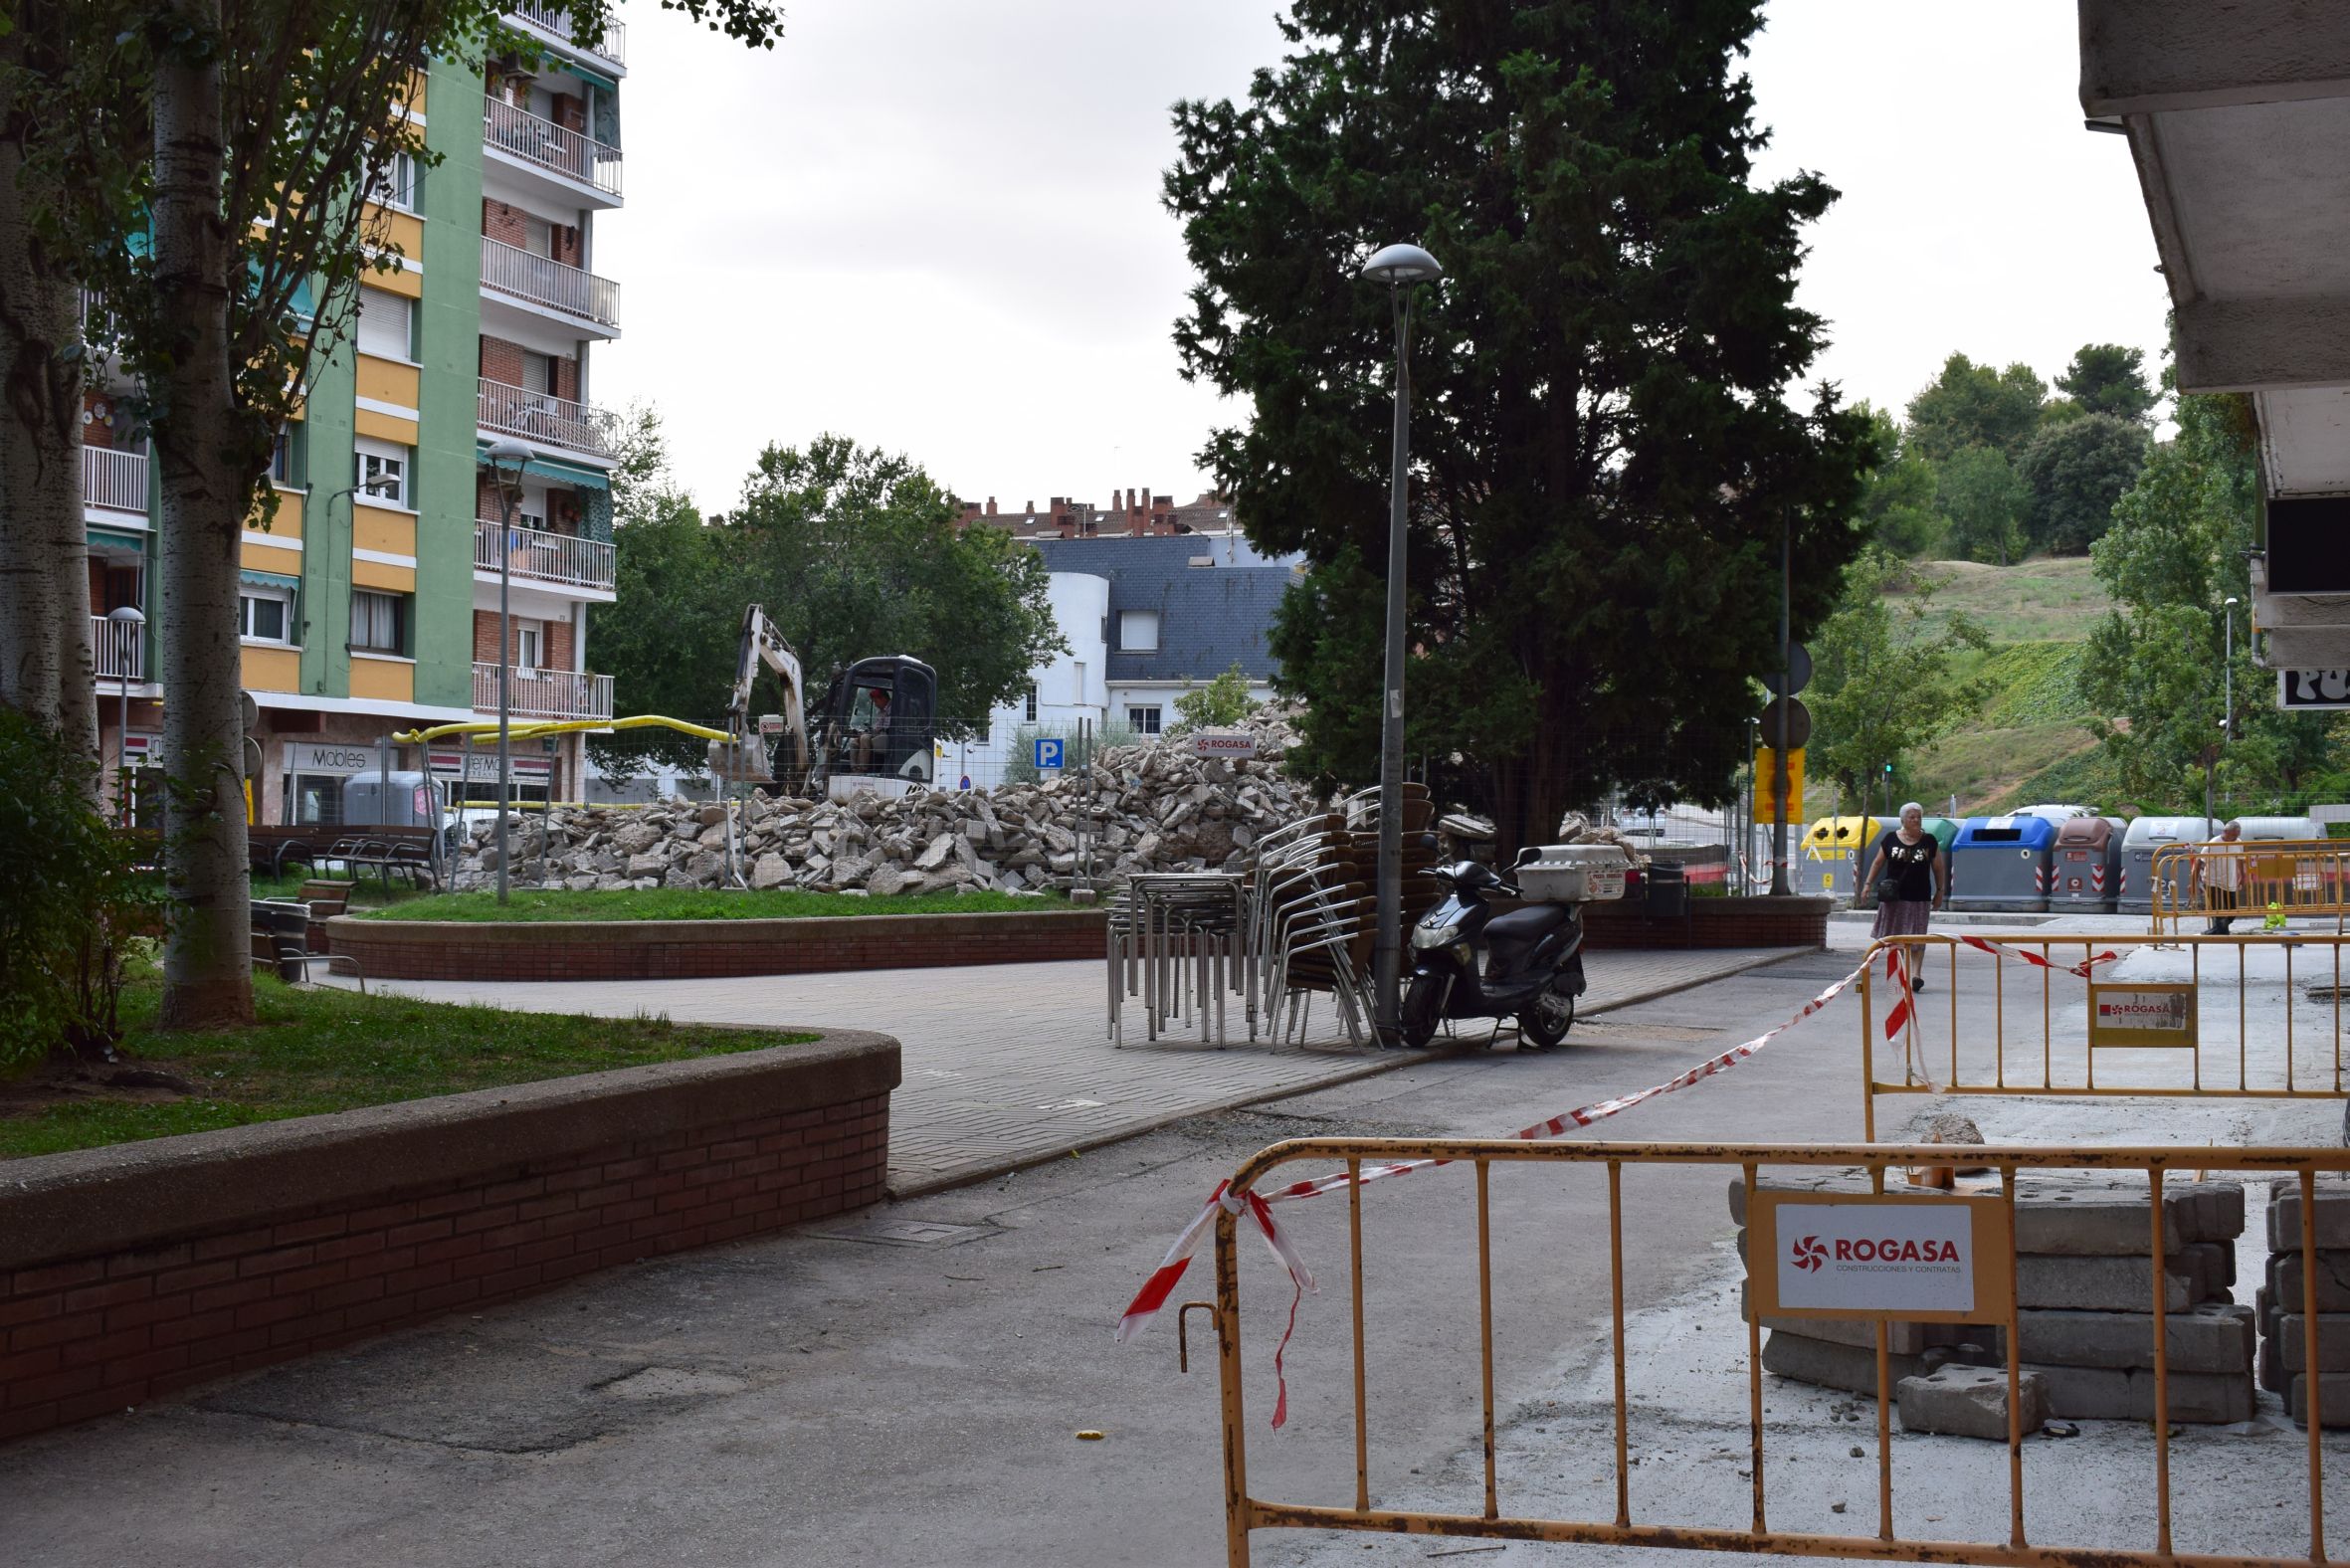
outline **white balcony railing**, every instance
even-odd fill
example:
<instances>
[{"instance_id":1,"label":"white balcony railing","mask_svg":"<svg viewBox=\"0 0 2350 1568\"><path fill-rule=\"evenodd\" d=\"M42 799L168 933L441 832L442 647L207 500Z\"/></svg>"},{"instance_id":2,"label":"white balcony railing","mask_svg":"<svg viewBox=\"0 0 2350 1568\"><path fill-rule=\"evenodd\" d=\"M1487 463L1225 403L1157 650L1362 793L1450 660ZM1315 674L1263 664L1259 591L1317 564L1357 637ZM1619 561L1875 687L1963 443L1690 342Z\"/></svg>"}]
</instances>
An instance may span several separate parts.
<instances>
[{"instance_id":1,"label":"white balcony railing","mask_svg":"<svg viewBox=\"0 0 2350 1568\"><path fill-rule=\"evenodd\" d=\"M509 713L525 717L565 719L609 719L612 714L612 676L514 667L510 672ZM495 713L498 708L498 666L478 661L474 666L474 707L477 712Z\"/></svg>"},{"instance_id":2,"label":"white balcony railing","mask_svg":"<svg viewBox=\"0 0 2350 1568\"><path fill-rule=\"evenodd\" d=\"M83 497L87 505L146 515L148 510L148 457L143 453L85 445L83 449Z\"/></svg>"},{"instance_id":3,"label":"white balcony railing","mask_svg":"<svg viewBox=\"0 0 2350 1568\"><path fill-rule=\"evenodd\" d=\"M606 326L618 327L618 284L546 257L536 255L484 236L481 279L485 287Z\"/></svg>"},{"instance_id":4,"label":"white balcony railing","mask_svg":"<svg viewBox=\"0 0 2350 1568\"><path fill-rule=\"evenodd\" d=\"M505 101L486 95L485 145L599 189L615 197L621 196L621 154L619 149L600 142L582 132L551 122Z\"/></svg>"},{"instance_id":5,"label":"white balcony railing","mask_svg":"<svg viewBox=\"0 0 2350 1568\"><path fill-rule=\"evenodd\" d=\"M143 624L115 621L95 614L91 619L96 668L98 678L117 681L125 677L133 683L143 682Z\"/></svg>"},{"instance_id":6,"label":"white balcony railing","mask_svg":"<svg viewBox=\"0 0 2350 1568\"><path fill-rule=\"evenodd\" d=\"M617 65L624 64L625 28L618 20L606 22L599 38L592 45L575 45L572 19L566 7L537 4L509 4L505 9L511 15L534 25L568 44L589 49L594 54Z\"/></svg>"},{"instance_id":7,"label":"white balcony railing","mask_svg":"<svg viewBox=\"0 0 2350 1568\"><path fill-rule=\"evenodd\" d=\"M615 555L612 543L542 530L519 527L503 527L495 520L477 520L476 570L496 574L502 563L510 579L605 590L615 587Z\"/></svg>"},{"instance_id":8,"label":"white balcony railing","mask_svg":"<svg viewBox=\"0 0 2350 1568\"><path fill-rule=\"evenodd\" d=\"M485 378L479 381L479 424L484 428L603 457L614 456L610 414L593 406L519 388Z\"/></svg>"}]
</instances>

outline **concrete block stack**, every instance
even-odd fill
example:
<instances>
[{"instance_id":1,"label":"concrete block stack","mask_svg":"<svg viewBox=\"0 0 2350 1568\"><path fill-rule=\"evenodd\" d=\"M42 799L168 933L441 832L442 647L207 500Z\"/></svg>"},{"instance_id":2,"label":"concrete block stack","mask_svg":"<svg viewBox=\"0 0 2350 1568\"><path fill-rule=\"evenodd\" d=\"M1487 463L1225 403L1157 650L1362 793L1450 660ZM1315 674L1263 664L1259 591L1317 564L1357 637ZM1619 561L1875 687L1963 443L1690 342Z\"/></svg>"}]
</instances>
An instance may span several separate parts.
<instances>
[{"instance_id":1,"label":"concrete block stack","mask_svg":"<svg viewBox=\"0 0 2350 1568\"><path fill-rule=\"evenodd\" d=\"M2024 1175L2017 1183L2017 1303L2022 1365L2032 1373L2046 1416L2074 1419L2151 1419L2155 1409L2151 1255L2154 1226L2142 1175ZM2246 1204L2240 1183L2166 1178L2163 1203L2164 1296L2171 1419L2182 1422L2227 1423L2250 1419L2253 1409L2254 1313L2230 1299ZM1863 1321L1765 1318L1764 1369L1782 1376L1864 1394L1875 1394L1873 1325ZM1888 1328L1889 1372L1894 1381L1928 1378L1948 1362L2005 1365L2005 1325L1896 1322ZM1866 1192L1867 1178L1857 1171L1775 1177L1763 1185L1787 1192ZM1731 1217L1744 1227L1743 1180L1730 1184ZM1888 1183L1889 1197L1913 1191Z\"/></svg>"},{"instance_id":2,"label":"concrete block stack","mask_svg":"<svg viewBox=\"0 0 2350 1568\"><path fill-rule=\"evenodd\" d=\"M2264 1220L2269 1252L2264 1282L2255 1294L2260 1336L2258 1371L2260 1386L2281 1396L2293 1421L2306 1426L2310 1370L2307 1329L2301 1203L2298 1177L2277 1178L2268 1189ZM2329 1428L2350 1428L2350 1182L2338 1177L2320 1177L2314 1203L2318 1312L2317 1367L2321 1424Z\"/></svg>"}]
</instances>

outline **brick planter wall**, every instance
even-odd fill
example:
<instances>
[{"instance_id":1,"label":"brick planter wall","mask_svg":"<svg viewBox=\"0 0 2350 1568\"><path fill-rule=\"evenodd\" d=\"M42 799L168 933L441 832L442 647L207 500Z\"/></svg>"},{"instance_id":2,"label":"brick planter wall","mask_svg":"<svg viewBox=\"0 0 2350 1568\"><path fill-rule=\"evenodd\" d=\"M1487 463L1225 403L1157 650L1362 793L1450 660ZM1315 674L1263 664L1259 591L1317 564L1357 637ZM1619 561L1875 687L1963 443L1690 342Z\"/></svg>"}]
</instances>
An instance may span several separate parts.
<instances>
[{"instance_id":1,"label":"brick planter wall","mask_svg":"<svg viewBox=\"0 0 2350 1568\"><path fill-rule=\"evenodd\" d=\"M1649 919L1639 898L1587 905L1585 912L1586 947L1593 949L1703 949L1757 947L1824 947L1831 898L1798 896L1689 897L1686 917Z\"/></svg>"},{"instance_id":2,"label":"brick planter wall","mask_svg":"<svg viewBox=\"0 0 2350 1568\"><path fill-rule=\"evenodd\" d=\"M485 922L396 921L339 916L323 923L333 953L355 957L370 978L478 980L572 980L693 978L1029 962L1103 956L1107 916L1100 908L1056 910L735 920Z\"/></svg>"},{"instance_id":3,"label":"brick planter wall","mask_svg":"<svg viewBox=\"0 0 2350 1568\"><path fill-rule=\"evenodd\" d=\"M765 1232L880 1201L886 1163L888 1094L899 1080L899 1047L881 1035L830 1031L820 1042L0 1163L0 1440L146 1402L171 1391L539 1290L600 1268Z\"/></svg>"}]
</instances>

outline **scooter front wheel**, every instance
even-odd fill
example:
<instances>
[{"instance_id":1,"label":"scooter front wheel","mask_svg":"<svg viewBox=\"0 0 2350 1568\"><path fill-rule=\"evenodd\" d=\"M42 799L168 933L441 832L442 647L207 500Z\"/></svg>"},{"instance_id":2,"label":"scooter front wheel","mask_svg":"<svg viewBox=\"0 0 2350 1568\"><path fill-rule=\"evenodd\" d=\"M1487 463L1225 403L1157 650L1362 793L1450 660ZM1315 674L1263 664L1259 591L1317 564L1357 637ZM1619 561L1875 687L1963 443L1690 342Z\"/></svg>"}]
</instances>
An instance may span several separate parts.
<instances>
[{"instance_id":1,"label":"scooter front wheel","mask_svg":"<svg viewBox=\"0 0 2350 1568\"><path fill-rule=\"evenodd\" d=\"M1444 988L1435 976L1420 975L1413 977L1401 1002L1399 1024L1402 1043L1411 1049L1425 1049L1434 1039L1439 1023L1439 1010Z\"/></svg>"}]
</instances>

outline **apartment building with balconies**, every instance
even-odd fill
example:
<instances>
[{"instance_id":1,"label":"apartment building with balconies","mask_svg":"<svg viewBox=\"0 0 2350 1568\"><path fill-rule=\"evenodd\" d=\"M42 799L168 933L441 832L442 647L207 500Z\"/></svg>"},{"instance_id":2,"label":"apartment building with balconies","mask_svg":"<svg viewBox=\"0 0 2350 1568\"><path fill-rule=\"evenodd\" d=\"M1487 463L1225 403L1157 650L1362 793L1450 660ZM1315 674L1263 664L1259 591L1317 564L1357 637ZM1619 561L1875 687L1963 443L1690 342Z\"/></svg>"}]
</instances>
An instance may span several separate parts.
<instances>
[{"instance_id":1,"label":"apartment building with balconies","mask_svg":"<svg viewBox=\"0 0 2350 1568\"><path fill-rule=\"evenodd\" d=\"M620 206L620 85L626 74L617 26L592 49L573 45L560 9L515 5L507 19L534 40L537 57L493 62L486 78L443 60L416 82L408 104L438 162L397 171L383 217L402 258L398 270L365 277L351 339L313 365L300 419L281 441L270 503L243 536L244 684L261 712L262 772L253 790L259 821L308 821L337 810L342 778L373 769L391 732L496 716L501 663L514 721L610 718L612 682L591 667L589 612L613 599L612 422L593 402L589 350L620 333L618 286L594 272L595 221ZM142 435L121 412L116 387L94 393L86 407L85 494L106 756L128 711L124 750L133 767L157 744L162 687L149 651L171 608L152 593L152 487ZM586 783L582 735L514 747L521 798L579 799ZM391 765L457 779L469 768L462 743L394 747ZM517 438L532 451L518 492L504 505L485 460L490 443ZM476 793L495 778L485 747L469 764ZM103 618L126 603L145 611L145 628ZM510 641L500 650L500 576L508 594Z\"/></svg>"}]
</instances>

